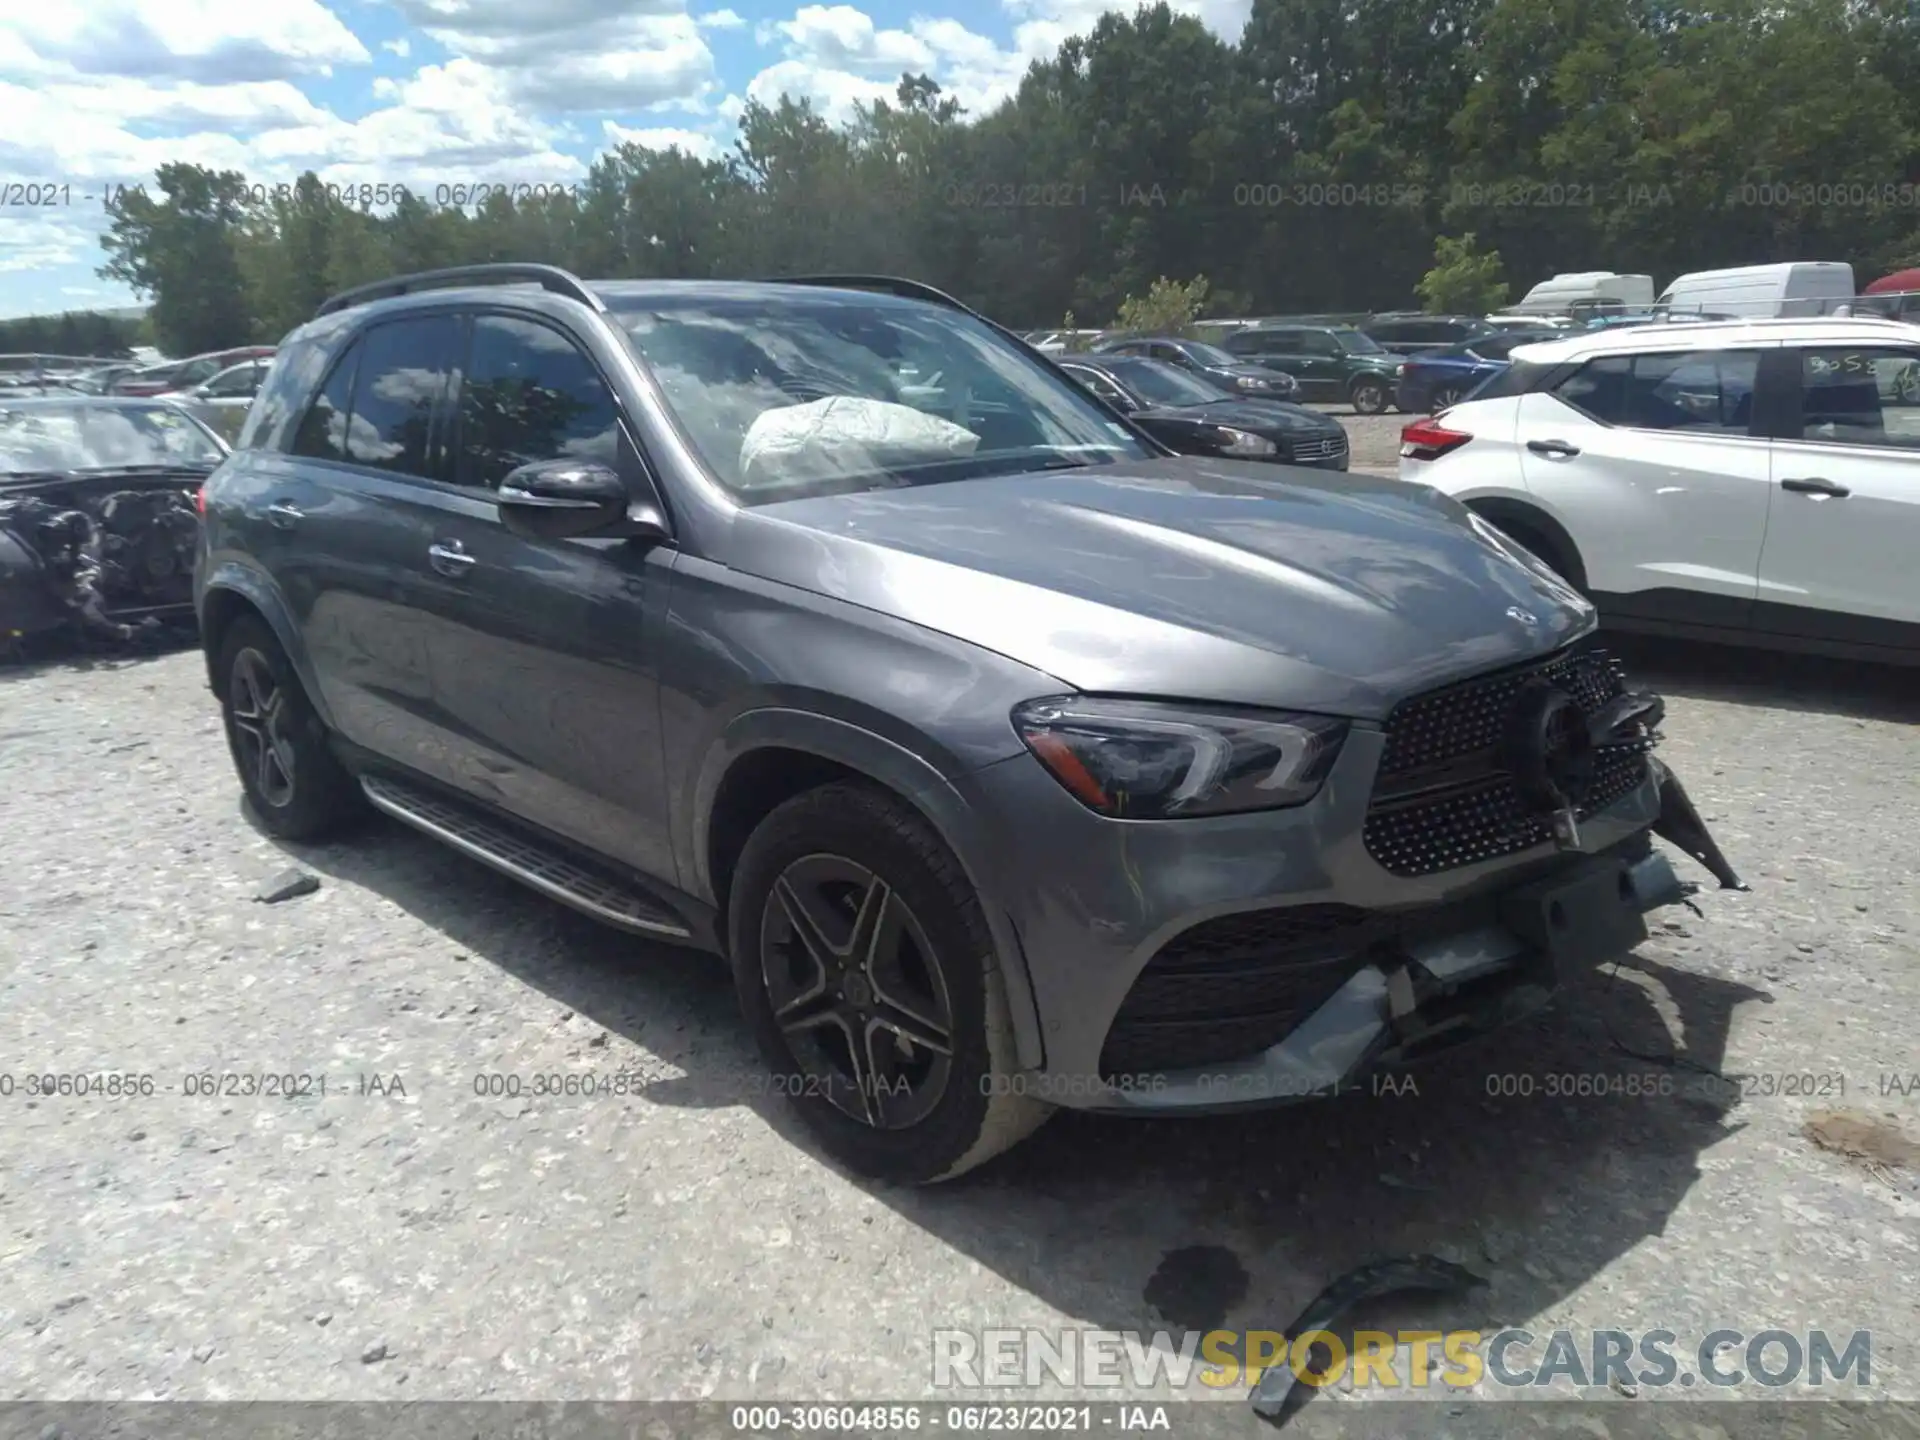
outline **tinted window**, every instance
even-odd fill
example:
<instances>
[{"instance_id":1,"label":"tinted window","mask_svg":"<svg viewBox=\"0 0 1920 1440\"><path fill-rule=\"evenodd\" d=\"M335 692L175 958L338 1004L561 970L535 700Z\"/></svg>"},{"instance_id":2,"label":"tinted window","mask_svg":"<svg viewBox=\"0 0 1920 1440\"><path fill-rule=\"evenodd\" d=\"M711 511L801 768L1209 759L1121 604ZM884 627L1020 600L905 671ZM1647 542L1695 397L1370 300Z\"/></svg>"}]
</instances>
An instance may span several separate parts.
<instances>
[{"instance_id":1,"label":"tinted window","mask_svg":"<svg viewBox=\"0 0 1920 1440\"><path fill-rule=\"evenodd\" d=\"M523 464L566 457L595 460L612 467L618 464L619 438L614 397L592 361L568 338L548 325L514 317L483 315L474 320L472 347L460 397L459 483L496 490L506 475Z\"/></svg>"},{"instance_id":2,"label":"tinted window","mask_svg":"<svg viewBox=\"0 0 1920 1440\"><path fill-rule=\"evenodd\" d=\"M364 342L356 342L333 368L319 394L314 397L292 438L290 449L293 454L312 458L344 461L347 457L345 443L348 415L351 407L353 384ZM249 433L265 434L265 421L257 418L250 420ZM307 352L312 362L323 358L323 352L316 349ZM294 367L288 367L287 379Z\"/></svg>"},{"instance_id":3,"label":"tinted window","mask_svg":"<svg viewBox=\"0 0 1920 1440\"><path fill-rule=\"evenodd\" d=\"M1298 332L1283 330L1263 330L1259 331L1245 331L1228 338L1224 343L1224 348L1234 355L1250 355L1264 353L1285 353L1292 350Z\"/></svg>"},{"instance_id":4,"label":"tinted window","mask_svg":"<svg viewBox=\"0 0 1920 1440\"><path fill-rule=\"evenodd\" d=\"M1802 439L1832 443L1883 446L1920 450L1920 351L1836 347L1802 352Z\"/></svg>"},{"instance_id":5,"label":"tinted window","mask_svg":"<svg viewBox=\"0 0 1920 1440\"><path fill-rule=\"evenodd\" d=\"M1331 335L1321 331L1304 331L1299 334L1298 353L1309 356L1328 357L1338 353L1338 349Z\"/></svg>"},{"instance_id":6,"label":"tinted window","mask_svg":"<svg viewBox=\"0 0 1920 1440\"><path fill-rule=\"evenodd\" d=\"M1472 393L1475 400L1503 398L1531 393L1541 388L1543 381L1556 370L1554 366L1515 361L1503 370L1492 375Z\"/></svg>"},{"instance_id":7,"label":"tinted window","mask_svg":"<svg viewBox=\"0 0 1920 1440\"><path fill-rule=\"evenodd\" d=\"M1383 348L1372 338L1360 330L1348 328L1332 332L1333 338L1348 352L1358 354L1383 354Z\"/></svg>"},{"instance_id":8,"label":"tinted window","mask_svg":"<svg viewBox=\"0 0 1920 1440\"><path fill-rule=\"evenodd\" d=\"M236 444L236 448L291 449L294 420L323 375L327 352L318 344L307 342L282 350L265 366L259 400L251 407Z\"/></svg>"},{"instance_id":9,"label":"tinted window","mask_svg":"<svg viewBox=\"0 0 1920 1440\"><path fill-rule=\"evenodd\" d=\"M1746 434L1750 427L1758 352L1703 351L1602 357L1588 364L1554 388L1561 399L1603 422L1644 429Z\"/></svg>"},{"instance_id":10,"label":"tinted window","mask_svg":"<svg viewBox=\"0 0 1920 1440\"><path fill-rule=\"evenodd\" d=\"M459 324L452 316L427 316L384 323L371 329L361 341L351 417L345 432L346 458L355 463L405 474L428 475L432 468L429 449L434 412L446 389L459 335Z\"/></svg>"},{"instance_id":11,"label":"tinted window","mask_svg":"<svg viewBox=\"0 0 1920 1440\"><path fill-rule=\"evenodd\" d=\"M1186 372L1150 358L1125 360L1115 367L1121 381L1148 404L1180 406L1217 403L1222 397L1218 389Z\"/></svg>"}]
</instances>

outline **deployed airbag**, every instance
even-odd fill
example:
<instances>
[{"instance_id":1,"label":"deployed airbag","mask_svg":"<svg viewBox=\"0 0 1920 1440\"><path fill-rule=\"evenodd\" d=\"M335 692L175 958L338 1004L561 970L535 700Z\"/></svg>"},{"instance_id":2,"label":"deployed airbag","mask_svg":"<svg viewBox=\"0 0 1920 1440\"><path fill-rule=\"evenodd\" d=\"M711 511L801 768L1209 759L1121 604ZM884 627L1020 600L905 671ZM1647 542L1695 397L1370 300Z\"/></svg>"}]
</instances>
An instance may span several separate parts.
<instances>
[{"instance_id":1,"label":"deployed airbag","mask_svg":"<svg viewBox=\"0 0 1920 1440\"><path fill-rule=\"evenodd\" d=\"M741 484L748 488L832 477L971 455L981 437L961 426L902 404L849 396L834 396L812 402L766 410L750 425L740 455Z\"/></svg>"}]
</instances>

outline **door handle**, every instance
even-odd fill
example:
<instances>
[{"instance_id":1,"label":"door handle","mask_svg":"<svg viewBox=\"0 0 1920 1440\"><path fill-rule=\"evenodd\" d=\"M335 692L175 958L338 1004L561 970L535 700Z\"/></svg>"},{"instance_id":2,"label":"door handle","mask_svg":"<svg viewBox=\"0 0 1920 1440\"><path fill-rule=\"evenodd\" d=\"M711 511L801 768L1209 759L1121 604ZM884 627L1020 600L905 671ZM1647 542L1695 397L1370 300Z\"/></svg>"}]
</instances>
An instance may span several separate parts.
<instances>
[{"instance_id":1,"label":"door handle","mask_svg":"<svg viewBox=\"0 0 1920 1440\"><path fill-rule=\"evenodd\" d=\"M437 572L450 577L463 576L476 561L476 557L465 552L458 541L435 543L427 551L430 563Z\"/></svg>"},{"instance_id":2,"label":"door handle","mask_svg":"<svg viewBox=\"0 0 1920 1440\"><path fill-rule=\"evenodd\" d=\"M1580 449L1563 440L1549 439L1528 441L1527 448L1532 452L1543 456L1572 457L1579 455Z\"/></svg>"},{"instance_id":3,"label":"door handle","mask_svg":"<svg viewBox=\"0 0 1920 1440\"><path fill-rule=\"evenodd\" d=\"M1783 490L1796 493L1838 498L1844 498L1850 494L1850 488L1821 477L1787 478L1780 482Z\"/></svg>"},{"instance_id":4,"label":"door handle","mask_svg":"<svg viewBox=\"0 0 1920 1440\"><path fill-rule=\"evenodd\" d=\"M279 502L267 507L266 513L271 524L280 529L291 529L298 525L304 517L303 512L289 503Z\"/></svg>"}]
</instances>

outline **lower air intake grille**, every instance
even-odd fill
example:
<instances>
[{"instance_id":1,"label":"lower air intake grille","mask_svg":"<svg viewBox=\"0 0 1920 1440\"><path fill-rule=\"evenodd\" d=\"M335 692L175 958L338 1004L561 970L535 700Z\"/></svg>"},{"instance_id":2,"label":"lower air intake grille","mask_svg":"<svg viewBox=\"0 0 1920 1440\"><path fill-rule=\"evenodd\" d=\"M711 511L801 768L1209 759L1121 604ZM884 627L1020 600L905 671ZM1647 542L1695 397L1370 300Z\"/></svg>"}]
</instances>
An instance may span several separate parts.
<instances>
[{"instance_id":1,"label":"lower air intake grille","mask_svg":"<svg viewBox=\"0 0 1920 1440\"><path fill-rule=\"evenodd\" d=\"M1244 1058L1277 1043L1337 990L1361 963L1360 954L1384 930L1377 915L1342 905L1308 905L1245 913L1203 923L1175 937L1155 955L1136 980L1109 1031L1100 1060L1105 1077L1194 1068Z\"/></svg>"}]
</instances>

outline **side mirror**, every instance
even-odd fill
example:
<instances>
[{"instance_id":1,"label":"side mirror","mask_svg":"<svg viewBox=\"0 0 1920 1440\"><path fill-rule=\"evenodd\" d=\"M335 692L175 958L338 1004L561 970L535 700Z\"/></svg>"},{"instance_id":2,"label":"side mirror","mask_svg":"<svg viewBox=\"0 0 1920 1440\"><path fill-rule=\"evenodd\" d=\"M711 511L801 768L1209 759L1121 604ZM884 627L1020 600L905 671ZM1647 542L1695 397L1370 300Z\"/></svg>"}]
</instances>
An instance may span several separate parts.
<instances>
[{"instance_id":1,"label":"side mirror","mask_svg":"<svg viewBox=\"0 0 1920 1440\"><path fill-rule=\"evenodd\" d=\"M589 536L620 536L666 538L666 522L654 506L631 503L626 484L612 468L595 462L556 458L520 466L505 476L497 495L497 508L508 529L529 538L553 540Z\"/></svg>"}]
</instances>

